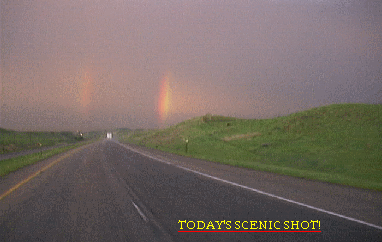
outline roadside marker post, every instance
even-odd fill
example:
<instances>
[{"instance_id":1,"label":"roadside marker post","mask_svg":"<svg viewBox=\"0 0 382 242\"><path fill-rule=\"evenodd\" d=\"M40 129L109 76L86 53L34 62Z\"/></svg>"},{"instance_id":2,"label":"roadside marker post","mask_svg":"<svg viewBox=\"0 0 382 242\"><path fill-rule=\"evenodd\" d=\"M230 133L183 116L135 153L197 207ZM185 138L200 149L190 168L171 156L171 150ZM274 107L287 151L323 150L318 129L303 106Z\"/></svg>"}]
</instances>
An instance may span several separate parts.
<instances>
[{"instance_id":1,"label":"roadside marker post","mask_svg":"<svg viewBox=\"0 0 382 242\"><path fill-rule=\"evenodd\" d=\"M40 148L40 156L42 156L42 145L43 144L39 143L38 144Z\"/></svg>"}]
</instances>

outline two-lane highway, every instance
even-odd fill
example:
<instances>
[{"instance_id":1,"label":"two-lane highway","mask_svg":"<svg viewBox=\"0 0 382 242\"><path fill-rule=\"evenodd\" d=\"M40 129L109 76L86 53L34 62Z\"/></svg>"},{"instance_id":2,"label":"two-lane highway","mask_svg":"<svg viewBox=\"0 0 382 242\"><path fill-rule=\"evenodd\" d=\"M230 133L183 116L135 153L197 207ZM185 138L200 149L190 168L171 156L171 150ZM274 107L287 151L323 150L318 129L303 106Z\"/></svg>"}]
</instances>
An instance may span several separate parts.
<instances>
[{"instance_id":1,"label":"two-lane highway","mask_svg":"<svg viewBox=\"0 0 382 242\"><path fill-rule=\"evenodd\" d=\"M4 198L0 202L0 241L7 241L382 241L382 229L370 226L262 194L183 169L148 157L133 151L115 142L106 140L94 144L62 160ZM259 226L261 220L263 227Z\"/></svg>"}]
</instances>

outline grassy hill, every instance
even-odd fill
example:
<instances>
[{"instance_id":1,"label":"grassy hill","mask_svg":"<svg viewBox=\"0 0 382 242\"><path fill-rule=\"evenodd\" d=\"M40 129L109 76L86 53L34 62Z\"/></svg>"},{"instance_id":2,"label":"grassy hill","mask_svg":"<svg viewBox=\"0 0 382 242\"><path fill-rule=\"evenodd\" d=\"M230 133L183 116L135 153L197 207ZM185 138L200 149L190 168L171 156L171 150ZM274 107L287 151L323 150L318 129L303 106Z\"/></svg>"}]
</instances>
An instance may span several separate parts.
<instances>
[{"instance_id":1,"label":"grassy hill","mask_svg":"<svg viewBox=\"0 0 382 242\"><path fill-rule=\"evenodd\" d=\"M69 144L69 145L62 147L47 150L35 153L2 160L0 162L0 176L4 176L12 172L24 167L69 150L91 143L104 136L104 132L100 131L89 132L84 134L83 137L78 134L70 132L19 132L0 128L0 154L24 150L29 149L40 148L39 142L43 147L56 145L62 143Z\"/></svg>"},{"instance_id":2,"label":"grassy hill","mask_svg":"<svg viewBox=\"0 0 382 242\"><path fill-rule=\"evenodd\" d=\"M61 143L72 143L77 142L78 138L75 133L69 132L21 132L9 130L4 129L0 128L0 154L19 151L29 149L39 148L40 147L38 143L40 143L44 146L50 146Z\"/></svg>"},{"instance_id":3,"label":"grassy hill","mask_svg":"<svg viewBox=\"0 0 382 242\"><path fill-rule=\"evenodd\" d=\"M250 120L219 116L208 115L191 119L162 130L149 130L137 132L130 132L120 136L121 141L133 143L165 151L252 169L274 172L282 174L378 190L382 191L382 105L362 104L332 104L292 114L287 116L270 119ZM186 153L186 139L188 140Z\"/></svg>"}]
</instances>

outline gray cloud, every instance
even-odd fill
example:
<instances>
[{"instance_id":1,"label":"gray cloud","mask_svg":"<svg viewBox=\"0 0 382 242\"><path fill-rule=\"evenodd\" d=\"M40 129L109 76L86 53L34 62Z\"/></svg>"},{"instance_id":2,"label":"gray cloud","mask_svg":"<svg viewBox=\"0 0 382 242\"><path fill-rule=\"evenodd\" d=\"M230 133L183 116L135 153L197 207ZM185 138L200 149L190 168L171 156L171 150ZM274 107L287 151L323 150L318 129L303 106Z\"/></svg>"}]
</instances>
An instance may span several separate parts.
<instances>
[{"instance_id":1,"label":"gray cloud","mask_svg":"<svg viewBox=\"0 0 382 242\"><path fill-rule=\"evenodd\" d=\"M158 101L161 82L168 73L172 96L167 124L176 122L208 112L250 118L272 117L324 104L343 102L381 102L381 59L382 53L381 28L382 24L381 5L378 1L241 1L101 1L38 1L1 1L1 55L2 87L1 126L6 128L23 129L47 129L51 130L74 129L88 130L102 128L125 127L157 127L161 125L158 115Z\"/></svg>"}]
</instances>

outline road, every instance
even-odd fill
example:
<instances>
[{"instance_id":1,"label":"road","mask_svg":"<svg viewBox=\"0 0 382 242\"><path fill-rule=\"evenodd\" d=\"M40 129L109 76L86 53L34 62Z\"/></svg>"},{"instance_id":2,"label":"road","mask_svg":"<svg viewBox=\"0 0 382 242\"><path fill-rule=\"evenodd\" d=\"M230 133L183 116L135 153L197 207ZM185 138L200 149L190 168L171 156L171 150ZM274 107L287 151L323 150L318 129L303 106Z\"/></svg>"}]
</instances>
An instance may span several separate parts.
<instances>
[{"instance_id":1,"label":"road","mask_svg":"<svg viewBox=\"0 0 382 242\"><path fill-rule=\"evenodd\" d=\"M84 147L57 160L55 164L16 189L0 201L0 241L382 241L382 227L377 225L371 226L355 219L354 221L296 203L256 192L250 188L203 175L179 167L175 160L172 164L159 161L131 150L113 141L105 140ZM16 183L11 174L10 178L1 180L0 190L2 194ZM197 231L197 220L205 223L203 232L183 232L187 231ZM251 229L251 221L262 221L263 225L268 223L267 228L258 229L259 222ZM213 227L209 225L209 232L204 231L211 220ZM230 231L219 233L218 222L221 226L221 231ZM237 232L239 231L263 231L261 232ZM263 232L265 231L289 231L287 232ZM301 221L293 226L292 221ZM26 171L19 178L28 175ZM227 224L231 220L231 229ZM201 228L203 223L199 222Z\"/></svg>"}]
</instances>

